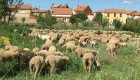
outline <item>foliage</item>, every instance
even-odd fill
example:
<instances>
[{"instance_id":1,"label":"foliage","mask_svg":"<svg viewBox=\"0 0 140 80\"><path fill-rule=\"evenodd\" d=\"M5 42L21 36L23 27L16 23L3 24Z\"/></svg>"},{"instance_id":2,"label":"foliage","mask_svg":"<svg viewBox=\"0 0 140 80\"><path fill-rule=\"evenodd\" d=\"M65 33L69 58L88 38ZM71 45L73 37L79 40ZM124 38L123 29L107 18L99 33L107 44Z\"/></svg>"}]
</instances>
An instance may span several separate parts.
<instances>
[{"instance_id":1,"label":"foliage","mask_svg":"<svg viewBox=\"0 0 140 80\"><path fill-rule=\"evenodd\" d=\"M47 15L43 17L43 24L50 26L52 26L52 25L57 23L57 21L56 17L49 15Z\"/></svg>"},{"instance_id":2,"label":"foliage","mask_svg":"<svg viewBox=\"0 0 140 80\"><path fill-rule=\"evenodd\" d=\"M88 20L87 14L83 12L78 12L77 14L73 15L70 17L70 21L72 24L80 22L84 22L87 18Z\"/></svg>"},{"instance_id":3,"label":"foliage","mask_svg":"<svg viewBox=\"0 0 140 80\"><path fill-rule=\"evenodd\" d=\"M24 24L25 20L25 17L21 18L21 20Z\"/></svg>"},{"instance_id":4,"label":"foliage","mask_svg":"<svg viewBox=\"0 0 140 80\"><path fill-rule=\"evenodd\" d=\"M43 17L41 13L37 16L36 15L36 19L37 23L39 23L43 22Z\"/></svg>"},{"instance_id":5,"label":"foliage","mask_svg":"<svg viewBox=\"0 0 140 80\"><path fill-rule=\"evenodd\" d=\"M9 21L13 22L14 20L15 22L16 18L13 14L9 19Z\"/></svg>"},{"instance_id":6,"label":"foliage","mask_svg":"<svg viewBox=\"0 0 140 80\"><path fill-rule=\"evenodd\" d=\"M113 25L114 25L116 29L118 29L122 26L122 22L120 20L116 19L113 20Z\"/></svg>"},{"instance_id":7,"label":"foliage","mask_svg":"<svg viewBox=\"0 0 140 80\"><path fill-rule=\"evenodd\" d=\"M20 8L23 3L22 0L0 0L0 18L3 18L4 19L4 22L6 20L6 16L8 16L8 23L10 21L10 18L12 15L11 15L12 12L16 13L17 9ZM11 4L16 4L14 5L15 8L10 8L14 6L12 5ZM10 5L9 5L10 4Z\"/></svg>"},{"instance_id":8,"label":"foliage","mask_svg":"<svg viewBox=\"0 0 140 80\"><path fill-rule=\"evenodd\" d=\"M103 19L101 23L101 24L104 30L105 25L106 27L107 25L109 20L107 18L103 18Z\"/></svg>"},{"instance_id":9,"label":"foliage","mask_svg":"<svg viewBox=\"0 0 140 80\"><path fill-rule=\"evenodd\" d=\"M136 20L130 20L125 24L121 27L121 30L132 31L133 32L140 33L140 20L138 19L134 19Z\"/></svg>"},{"instance_id":10,"label":"foliage","mask_svg":"<svg viewBox=\"0 0 140 80\"><path fill-rule=\"evenodd\" d=\"M99 12L98 11L93 19L93 21L99 22L100 26L102 23L103 16L102 13Z\"/></svg>"}]
</instances>

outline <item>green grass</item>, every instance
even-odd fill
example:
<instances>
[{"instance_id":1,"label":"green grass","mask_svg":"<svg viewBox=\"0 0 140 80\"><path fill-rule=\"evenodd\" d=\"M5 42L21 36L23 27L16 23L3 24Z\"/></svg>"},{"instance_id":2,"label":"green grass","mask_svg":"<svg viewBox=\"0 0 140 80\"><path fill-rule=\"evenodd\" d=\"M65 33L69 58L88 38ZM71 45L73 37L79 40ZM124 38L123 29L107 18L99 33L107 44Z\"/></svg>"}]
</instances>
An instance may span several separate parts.
<instances>
[{"instance_id":1,"label":"green grass","mask_svg":"<svg viewBox=\"0 0 140 80\"><path fill-rule=\"evenodd\" d=\"M92 48L89 43L86 48L98 50L99 52L98 56L97 54L97 59L101 64L101 69L97 71L93 65L91 73L85 73L83 67L82 58L78 58L76 57L78 56L71 52L66 52L65 49L60 46L56 46L57 50L59 50L63 52L65 56L67 56L71 59L61 68L62 72L60 72L54 73L51 77L48 73L44 76L43 77L43 72L40 72L40 75L38 75L36 80L140 80L140 54L136 54L136 49L140 47L140 42L136 43L137 42L128 42L128 44L126 47L122 48L117 48L116 53L117 51L117 55L116 57L112 57L107 51L106 53L106 45L101 43L95 48ZM15 60L12 62L1 62L0 65L0 80L2 79L9 80L32 80L34 76L30 76L28 65L29 64L25 64L23 70L24 71L19 71L18 68L17 61ZM20 27L15 26L9 27L10 26L6 26L2 25L4 26L0 26L0 36L4 36L10 38L10 41L12 45L16 45L20 47L22 49L26 47L32 50L35 47L35 43L30 43L31 40L35 38L33 37L29 37L24 40L20 35L19 37L19 35L23 29L19 26ZM45 42L43 41L38 38L37 39L37 44L36 46L39 47ZM18 29L20 31L18 32L13 32L14 28ZM0 42L0 47L4 47L4 46L2 42ZM53 44L56 45L57 43L57 42ZM26 27L25 32L27 29Z\"/></svg>"}]
</instances>

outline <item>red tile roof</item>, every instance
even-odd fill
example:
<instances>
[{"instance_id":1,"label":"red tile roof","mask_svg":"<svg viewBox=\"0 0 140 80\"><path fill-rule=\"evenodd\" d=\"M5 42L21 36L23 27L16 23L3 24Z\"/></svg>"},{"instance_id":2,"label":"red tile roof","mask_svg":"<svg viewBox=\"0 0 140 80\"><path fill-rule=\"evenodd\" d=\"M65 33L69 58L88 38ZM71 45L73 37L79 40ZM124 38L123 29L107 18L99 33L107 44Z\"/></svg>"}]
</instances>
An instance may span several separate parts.
<instances>
[{"instance_id":1,"label":"red tile roof","mask_svg":"<svg viewBox=\"0 0 140 80\"><path fill-rule=\"evenodd\" d=\"M133 14L132 15L140 16L140 12L138 11Z\"/></svg>"},{"instance_id":2,"label":"red tile roof","mask_svg":"<svg viewBox=\"0 0 140 80\"><path fill-rule=\"evenodd\" d=\"M31 4L22 4L20 8L21 9L31 9ZM11 8L15 8L18 4L9 4L10 9ZM20 6L20 5L19 4L19 6Z\"/></svg>"},{"instance_id":3,"label":"red tile roof","mask_svg":"<svg viewBox=\"0 0 140 80\"><path fill-rule=\"evenodd\" d=\"M96 12L95 10L95 14L97 12L101 12L102 14L103 10L97 10Z\"/></svg>"},{"instance_id":4,"label":"red tile roof","mask_svg":"<svg viewBox=\"0 0 140 80\"><path fill-rule=\"evenodd\" d=\"M136 12L136 10L129 10L131 11L126 11L126 14L129 15L130 15Z\"/></svg>"},{"instance_id":5,"label":"red tile roof","mask_svg":"<svg viewBox=\"0 0 140 80\"><path fill-rule=\"evenodd\" d=\"M89 6L87 5L78 5L75 10L76 11L85 11L85 9Z\"/></svg>"},{"instance_id":6,"label":"red tile roof","mask_svg":"<svg viewBox=\"0 0 140 80\"><path fill-rule=\"evenodd\" d=\"M113 12L118 13L125 13L126 12L125 9L103 9L103 12L111 13L111 12L115 13Z\"/></svg>"},{"instance_id":7,"label":"red tile roof","mask_svg":"<svg viewBox=\"0 0 140 80\"><path fill-rule=\"evenodd\" d=\"M37 19L32 15L31 16L30 14L29 19Z\"/></svg>"},{"instance_id":8,"label":"red tile roof","mask_svg":"<svg viewBox=\"0 0 140 80\"><path fill-rule=\"evenodd\" d=\"M52 15L72 15L72 13L73 9L71 8L52 8Z\"/></svg>"},{"instance_id":9,"label":"red tile roof","mask_svg":"<svg viewBox=\"0 0 140 80\"><path fill-rule=\"evenodd\" d=\"M43 10L35 9L37 10L34 9L30 11L34 13L36 13L34 12L40 13L38 12L45 13L49 10Z\"/></svg>"}]
</instances>

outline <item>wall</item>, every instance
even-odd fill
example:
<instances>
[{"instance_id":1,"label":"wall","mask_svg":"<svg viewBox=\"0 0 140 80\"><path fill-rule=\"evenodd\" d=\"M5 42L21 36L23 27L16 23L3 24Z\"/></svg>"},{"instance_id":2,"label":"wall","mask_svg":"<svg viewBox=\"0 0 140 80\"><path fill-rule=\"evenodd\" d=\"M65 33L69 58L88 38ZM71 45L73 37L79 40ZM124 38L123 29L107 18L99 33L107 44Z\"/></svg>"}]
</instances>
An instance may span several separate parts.
<instances>
[{"instance_id":1,"label":"wall","mask_svg":"<svg viewBox=\"0 0 140 80\"><path fill-rule=\"evenodd\" d=\"M124 13L122 13L122 17L120 17L120 13L116 13L116 17L114 17L114 13L109 13L109 15L111 16L107 17L107 13L104 13L103 16L109 19L109 23L113 24L112 23L114 19L120 19L118 20L122 21L123 24L127 23L126 22L126 14Z\"/></svg>"}]
</instances>

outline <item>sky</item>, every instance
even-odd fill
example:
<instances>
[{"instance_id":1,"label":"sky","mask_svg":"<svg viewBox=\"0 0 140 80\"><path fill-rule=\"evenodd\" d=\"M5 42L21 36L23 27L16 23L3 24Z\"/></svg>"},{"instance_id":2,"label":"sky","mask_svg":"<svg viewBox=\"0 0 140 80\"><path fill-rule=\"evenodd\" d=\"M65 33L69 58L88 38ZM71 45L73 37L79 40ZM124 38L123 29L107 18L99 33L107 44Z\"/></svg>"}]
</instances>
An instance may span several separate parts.
<instances>
[{"instance_id":1,"label":"sky","mask_svg":"<svg viewBox=\"0 0 140 80\"><path fill-rule=\"evenodd\" d=\"M92 10L94 11L98 10L102 10L104 8L113 8L122 9L131 10L135 10L140 11L140 0L23 0L24 4L28 4L31 3L33 8L34 7L36 7L34 6L39 7L40 5L40 9L49 9L52 4L52 3L57 4L65 4L67 3L69 7L75 9L77 5L89 5Z\"/></svg>"}]
</instances>

